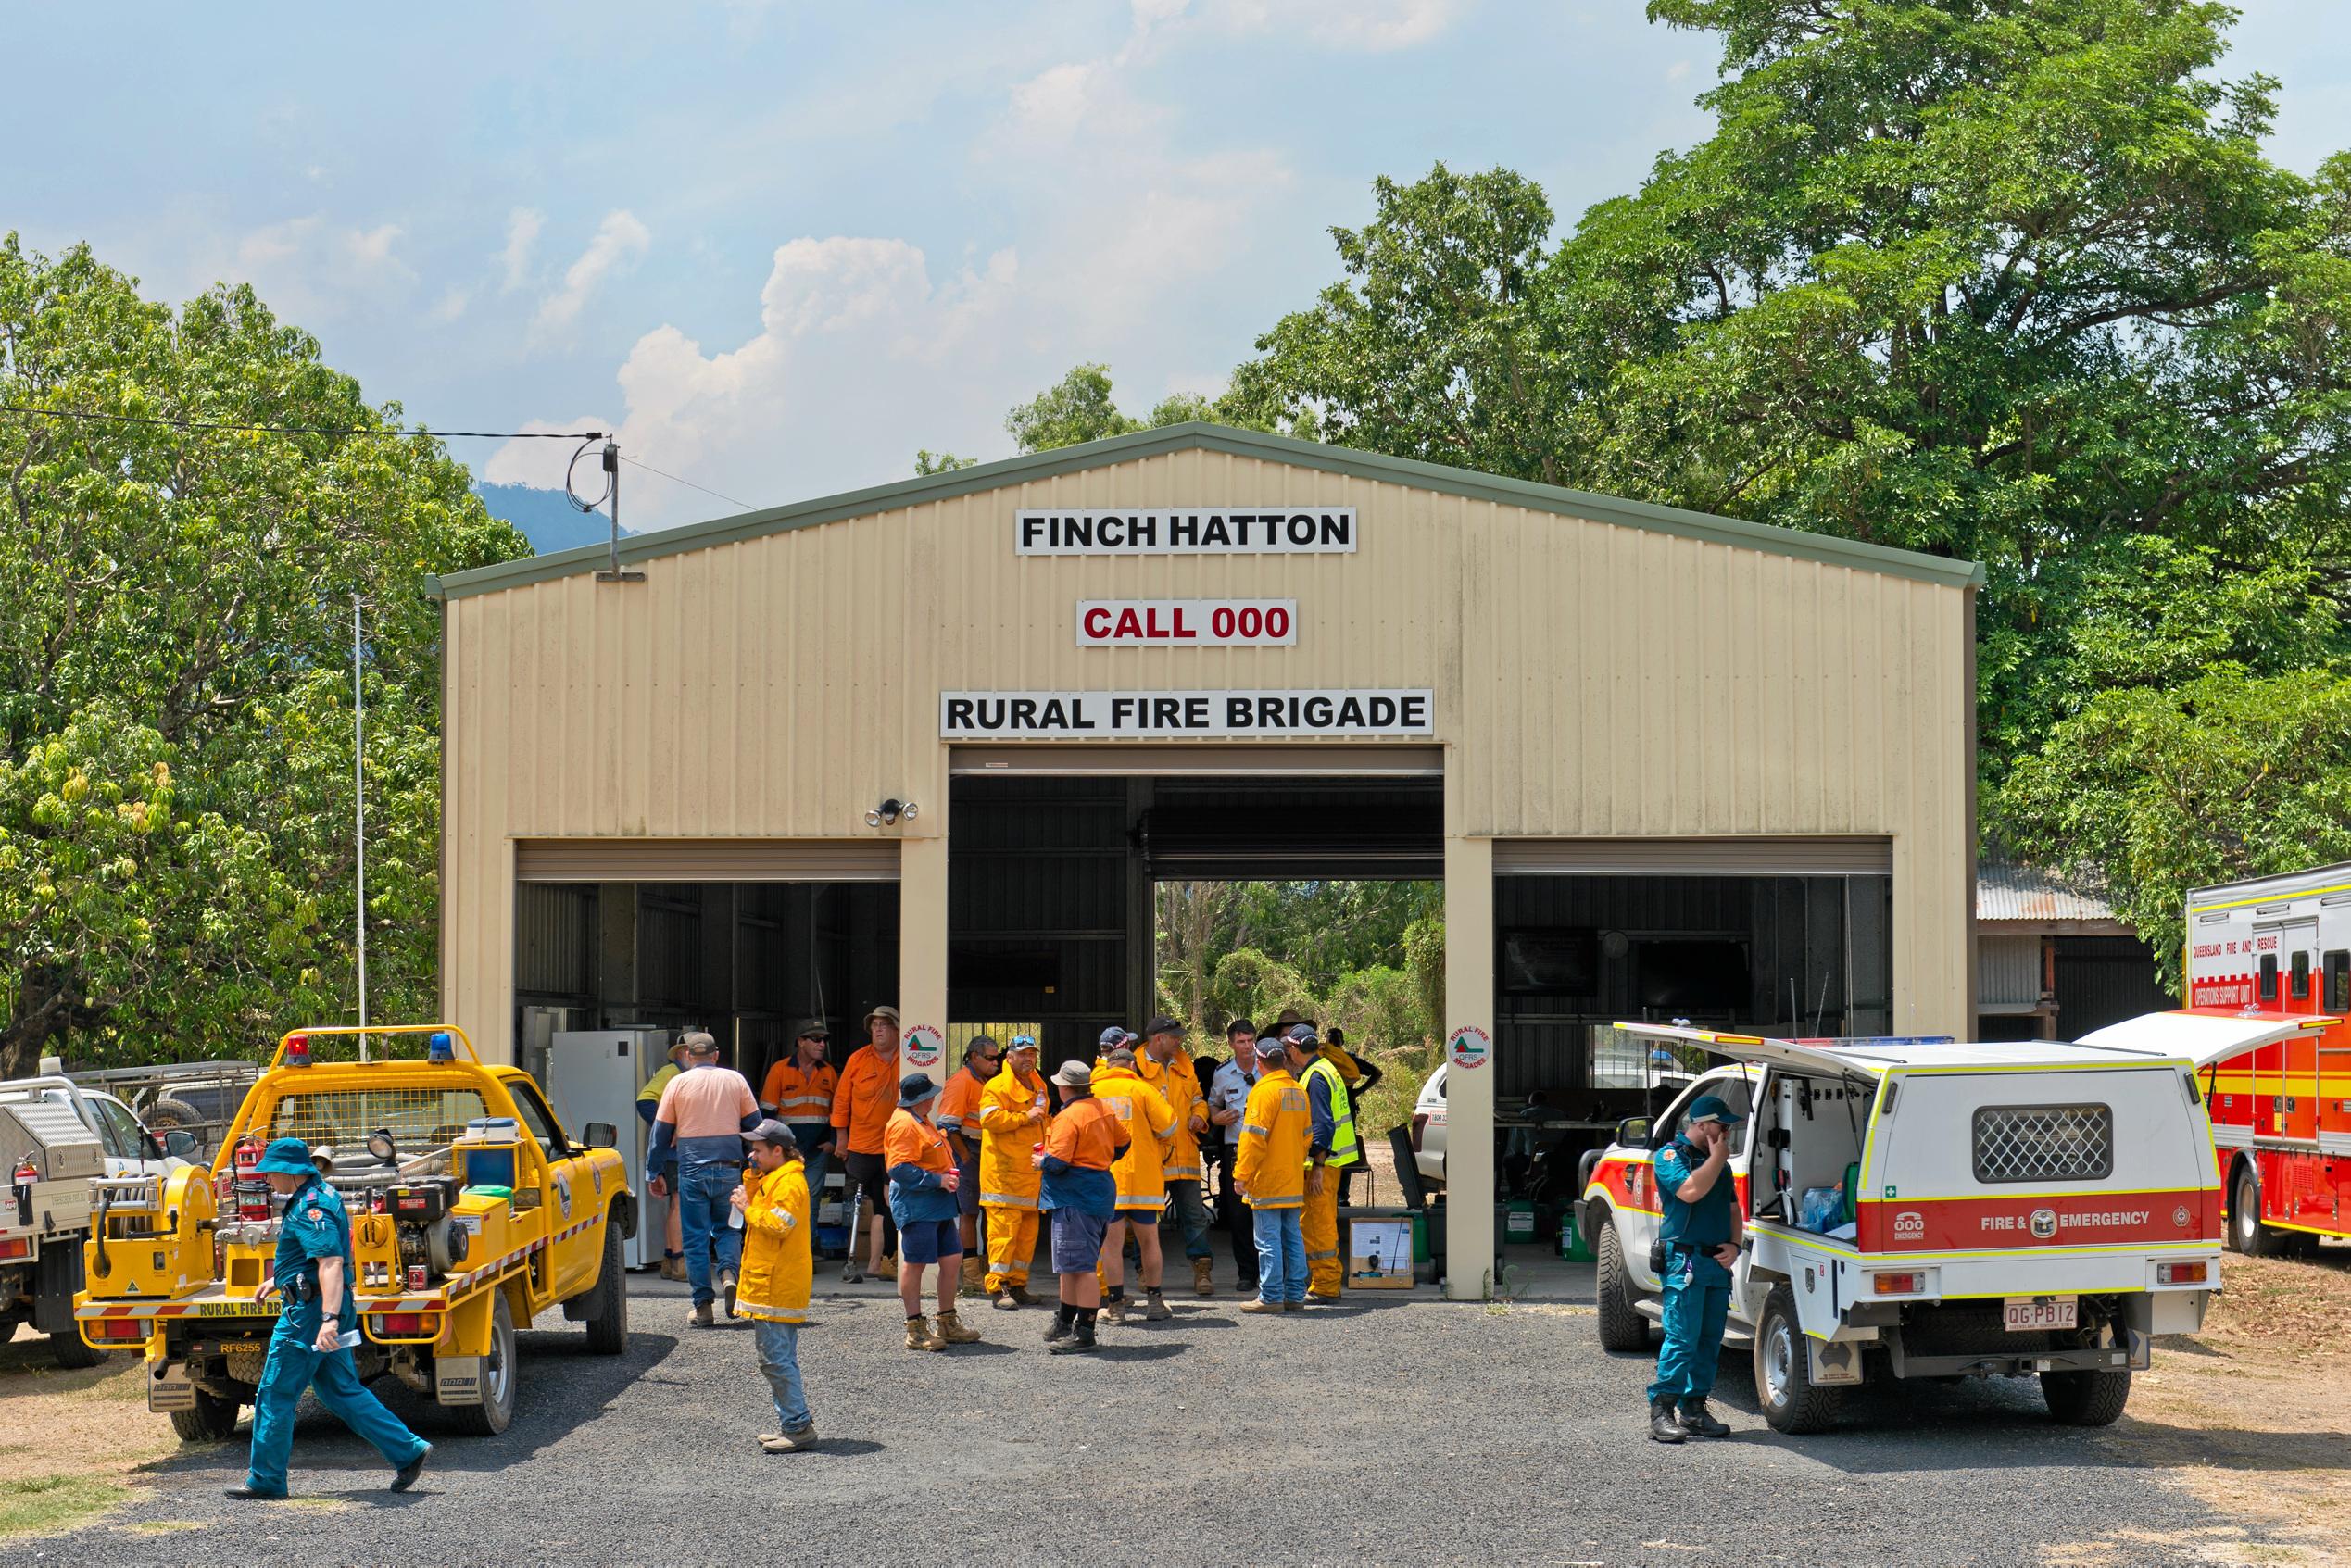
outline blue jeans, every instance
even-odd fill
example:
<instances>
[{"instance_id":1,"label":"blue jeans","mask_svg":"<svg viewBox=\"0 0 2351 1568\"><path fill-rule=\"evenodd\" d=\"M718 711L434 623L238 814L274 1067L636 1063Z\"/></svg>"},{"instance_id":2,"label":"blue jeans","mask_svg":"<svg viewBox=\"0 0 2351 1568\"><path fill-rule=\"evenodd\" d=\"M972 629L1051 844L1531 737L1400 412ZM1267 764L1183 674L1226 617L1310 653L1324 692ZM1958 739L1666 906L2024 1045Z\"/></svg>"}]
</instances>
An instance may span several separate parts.
<instances>
[{"instance_id":1,"label":"blue jeans","mask_svg":"<svg viewBox=\"0 0 2351 1568\"><path fill-rule=\"evenodd\" d=\"M1300 1207L1254 1209L1252 1214L1259 1269L1259 1300L1268 1303L1304 1303L1309 1279Z\"/></svg>"},{"instance_id":2,"label":"blue jeans","mask_svg":"<svg viewBox=\"0 0 2351 1568\"><path fill-rule=\"evenodd\" d=\"M813 1420L807 1407L803 1382L797 1360L798 1325L754 1319L755 1344L761 1372L770 1385L782 1433L803 1431Z\"/></svg>"},{"instance_id":3,"label":"blue jeans","mask_svg":"<svg viewBox=\"0 0 2351 1568\"><path fill-rule=\"evenodd\" d=\"M320 1319L315 1308L286 1312L271 1336L260 1385L257 1391L246 1486L256 1491L279 1496L285 1495L296 1407L305 1387L315 1389L322 1405L376 1449L387 1464L401 1468L430 1449L357 1379L352 1350L339 1349L329 1356L318 1353L313 1345Z\"/></svg>"},{"instance_id":4,"label":"blue jeans","mask_svg":"<svg viewBox=\"0 0 2351 1568\"><path fill-rule=\"evenodd\" d=\"M1201 1196L1201 1182L1195 1179L1173 1179L1165 1183L1176 1222L1183 1233L1185 1254L1188 1260L1206 1259L1213 1256L1208 1240L1210 1226L1209 1215Z\"/></svg>"},{"instance_id":5,"label":"blue jeans","mask_svg":"<svg viewBox=\"0 0 2351 1568\"><path fill-rule=\"evenodd\" d=\"M1649 1399L1704 1399L1715 1383L1727 1318L1731 1274L1713 1259L1678 1246L1671 1250L1662 1292L1664 1340L1659 1352L1656 1380L1648 1386ZM1807 1353L1800 1336L1796 1353Z\"/></svg>"},{"instance_id":6,"label":"blue jeans","mask_svg":"<svg viewBox=\"0 0 2351 1568\"><path fill-rule=\"evenodd\" d=\"M693 1302L698 1307L714 1300L712 1250L716 1245L716 1269L733 1273L739 1269L743 1233L729 1226L732 1190L741 1182L741 1170L727 1164L694 1163L680 1165L677 1177L681 1204L681 1224Z\"/></svg>"}]
</instances>

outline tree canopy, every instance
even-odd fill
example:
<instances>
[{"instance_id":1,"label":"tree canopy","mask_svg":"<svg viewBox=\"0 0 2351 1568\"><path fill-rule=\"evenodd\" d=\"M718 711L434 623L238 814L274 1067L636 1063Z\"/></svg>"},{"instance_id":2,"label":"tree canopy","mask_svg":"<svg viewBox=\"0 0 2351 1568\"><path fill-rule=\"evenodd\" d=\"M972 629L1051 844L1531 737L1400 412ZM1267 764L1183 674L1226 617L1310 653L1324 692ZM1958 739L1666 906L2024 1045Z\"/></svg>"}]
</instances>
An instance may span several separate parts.
<instances>
[{"instance_id":1,"label":"tree canopy","mask_svg":"<svg viewBox=\"0 0 2351 1568\"><path fill-rule=\"evenodd\" d=\"M1722 35L1712 136L1659 158L1638 192L1597 204L1561 237L1540 187L1508 169L1376 182L1371 220L1334 233L1342 277L1263 334L1214 415L1380 451L1982 561L1989 578L1979 606L1980 756L1986 832L2049 864L2101 876L2164 951L2188 875L2237 875L2321 858L2351 824L2351 769L2321 754L2293 816L2215 836L2208 863L2124 852L2178 824L2109 766L2118 723L2193 745L2235 683L2253 709L2277 717L2326 709L2351 658L2351 153L2299 175L2264 155L2278 83L2219 74L2232 8L2194 0L1651 0L1653 19ZM2217 745L2200 753L2207 789L2261 798L2280 759Z\"/></svg>"},{"instance_id":2,"label":"tree canopy","mask_svg":"<svg viewBox=\"0 0 2351 1568\"><path fill-rule=\"evenodd\" d=\"M422 596L424 575L529 555L522 536L489 516L436 440L397 437L399 408L367 404L355 382L322 364L315 340L276 320L248 288L218 287L174 312L80 246L52 260L26 252L12 234L0 246L0 1076L27 1070L40 1050L69 1034L77 1057L101 1060L242 1054L292 1023L354 1019L351 594L366 604L369 959L372 1016L421 1016L436 1003L439 737L438 612ZM173 420L356 433L324 434L180 428Z\"/></svg>"}]
</instances>

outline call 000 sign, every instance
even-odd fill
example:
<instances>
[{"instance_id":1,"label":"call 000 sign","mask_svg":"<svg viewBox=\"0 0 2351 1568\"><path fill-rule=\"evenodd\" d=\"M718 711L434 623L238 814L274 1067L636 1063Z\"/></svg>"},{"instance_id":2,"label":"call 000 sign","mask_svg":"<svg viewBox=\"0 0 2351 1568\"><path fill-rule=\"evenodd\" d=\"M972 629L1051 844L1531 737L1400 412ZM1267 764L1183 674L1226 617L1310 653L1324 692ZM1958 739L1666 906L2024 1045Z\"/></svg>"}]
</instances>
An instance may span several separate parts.
<instances>
[{"instance_id":1,"label":"call 000 sign","mask_svg":"<svg viewBox=\"0 0 2351 1568\"><path fill-rule=\"evenodd\" d=\"M1424 735L1433 733L1431 690L1380 690L1322 691L943 693L940 735L945 739L1047 739L1176 736Z\"/></svg>"},{"instance_id":2,"label":"call 000 sign","mask_svg":"<svg viewBox=\"0 0 2351 1568\"><path fill-rule=\"evenodd\" d=\"M1154 600L1085 600L1076 605L1076 642L1080 647L1158 646L1293 646L1298 642L1296 603L1292 600L1158 599Z\"/></svg>"}]
</instances>

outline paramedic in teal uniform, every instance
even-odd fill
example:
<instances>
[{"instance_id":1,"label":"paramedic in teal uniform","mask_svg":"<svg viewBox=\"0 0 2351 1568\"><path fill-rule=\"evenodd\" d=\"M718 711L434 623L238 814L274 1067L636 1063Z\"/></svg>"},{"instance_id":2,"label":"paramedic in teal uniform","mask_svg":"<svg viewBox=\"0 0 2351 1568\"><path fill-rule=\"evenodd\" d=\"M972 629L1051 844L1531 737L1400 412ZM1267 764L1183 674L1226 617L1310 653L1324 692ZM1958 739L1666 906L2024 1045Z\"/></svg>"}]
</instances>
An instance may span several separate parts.
<instances>
[{"instance_id":1,"label":"paramedic in teal uniform","mask_svg":"<svg viewBox=\"0 0 2351 1568\"><path fill-rule=\"evenodd\" d=\"M279 1499L287 1496L287 1473L296 1406L305 1387L314 1387L322 1404L371 1444L396 1471L390 1488L406 1492L421 1473L431 1446L411 1433L357 1377L353 1352L340 1341L357 1328L358 1314L352 1290L356 1275L348 1218L338 1196L313 1165L310 1148L298 1138L278 1138L270 1143L257 1169L285 1202L273 1274L283 1305L257 1394L247 1477L224 1495L238 1499Z\"/></svg>"},{"instance_id":2,"label":"paramedic in teal uniform","mask_svg":"<svg viewBox=\"0 0 2351 1568\"><path fill-rule=\"evenodd\" d=\"M1652 1407L1651 1436L1656 1442L1678 1443L1691 1436L1721 1437L1730 1431L1706 1410L1725 1330L1731 1276L1742 1236L1735 1201L1735 1183L1727 1167L1738 1115L1718 1096L1703 1095L1691 1106L1684 1133L1655 1153L1653 1169L1661 1209L1660 1236L1666 1248L1662 1303L1665 1336L1659 1354L1656 1379L1648 1388Z\"/></svg>"}]
</instances>

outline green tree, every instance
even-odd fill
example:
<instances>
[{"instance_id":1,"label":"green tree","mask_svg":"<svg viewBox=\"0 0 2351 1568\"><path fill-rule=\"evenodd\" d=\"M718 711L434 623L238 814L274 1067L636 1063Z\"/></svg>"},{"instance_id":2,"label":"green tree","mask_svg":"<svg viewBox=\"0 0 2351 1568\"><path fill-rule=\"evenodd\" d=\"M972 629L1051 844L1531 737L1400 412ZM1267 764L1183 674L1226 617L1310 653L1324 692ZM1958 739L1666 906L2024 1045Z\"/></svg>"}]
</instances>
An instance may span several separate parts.
<instances>
[{"instance_id":1,"label":"green tree","mask_svg":"<svg viewBox=\"0 0 2351 1568\"><path fill-rule=\"evenodd\" d=\"M1108 368L1101 363L1085 363L1073 368L1061 382L1009 411L1005 426L1025 454L1187 422L1257 423L1227 402L1194 394L1173 394L1154 405L1143 420L1127 416L1117 408Z\"/></svg>"},{"instance_id":2,"label":"green tree","mask_svg":"<svg viewBox=\"0 0 2351 1568\"><path fill-rule=\"evenodd\" d=\"M925 448L917 451L913 470L918 477L945 473L976 465L981 459L962 457L945 451L935 453Z\"/></svg>"},{"instance_id":3,"label":"green tree","mask_svg":"<svg viewBox=\"0 0 2351 1568\"><path fill-rule=\"evenodd\" d=\"M2180 989L2184 918L2181 889L2351 858L2351 679L2308 672L2264 677L2221 663L2172 689L2136 688L2102 693L2060 726L2044 748L2019 763L2011 784L2008 826L2022 848L2046 862L2112 878L2117 909L2153 946L2168 985Z\"/></svg>"},{"instance_id":4,"label":"green tree","mask_svg":"<svg viewBox=\"0 0 2351 1568\"><path fill-rule=\"evenodd\" d=\"M2351 155L2302 178L2263 156L2276 83L2216 77L2232 9L2190 0L1652 0L1652 18L1724 36L1712 137L1659 159L1639 193L1596 205L1554 245L1539 190L1506 171L1379 184L1372 223L1337 234L1345 279L1268 332L1235 378L1234 403L1262 421L1312 424L1325 439L1983 561L1979 715L1988 822L2030 807L2007 788L2010 771L2108 693L2174 691L2216 659L2264 677L2320 684L2351 662ZM2105 867L2127 904L2139 905L2138 868ZM2146 887L2151 904L2177 903L2178 884Z\"/></svg>"},{"instance_id":5,"label":"green tree","mask_svg":"<svg viewBox=\"0 0 2351 1568\"><path fill-rule=\"evenodd\" d=\"M37 1052L68 1036L78 1058L116 1060L247 1053L288 1023L354 1017L350 594L368 604L369 933L371 1015L421 1017L436 1002L439 614L421 594L423 575L528 555L522 536L489 516L436 441L396 437L398 408L369 406L355 383L321 363L315 340L276 320L248 288L219 287L173 312L79 246L52 260L23 251L13 234L0 244L0 1075L25 1071ZM188 420L371 433L271 433L132 421Z\"/></svg>"}]
</instances>

